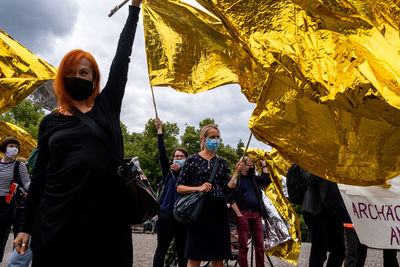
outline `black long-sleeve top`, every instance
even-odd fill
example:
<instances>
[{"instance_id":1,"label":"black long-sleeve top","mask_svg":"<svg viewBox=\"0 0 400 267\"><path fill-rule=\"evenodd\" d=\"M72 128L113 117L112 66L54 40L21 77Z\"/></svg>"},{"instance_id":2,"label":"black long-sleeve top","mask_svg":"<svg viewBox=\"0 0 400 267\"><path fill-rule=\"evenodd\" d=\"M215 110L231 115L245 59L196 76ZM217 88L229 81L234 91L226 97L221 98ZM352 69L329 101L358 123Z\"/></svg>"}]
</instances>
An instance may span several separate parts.
<instances>
[{"instance_id":1,"label":"black long-sleeve top","mask_svg":"<svg viewBox=\"0 0 400 267\"><path fill-rule=\"evenodd\" d=\"M86 125L74 116L66 116L56 111L44 117L39 127L38 154L27 202L21 225L21 231L32 234L32 248L36 254L36 258L40 266L63 266L60 261L66 260L66 266L69 259L82 258L80 266L94 266L94 255L100 255L98 258L100 266L113 257L115 266L130 266L132 259L130 226L125 222L120 197L122 182L116 174L118 164L101 141L97 139ZM96 97L93 108L86 114L94 119L105 131L112 146L118 154L123 155L122 136L120 126L120 118L121 106L127 80L128 67L140 9L136 7L130 6L128 19L120 35L116 53L112 63L107 83L101 93ZM51 259L58 260L56 265L52 265ZM47 257L40 258L41 253Z\"/></svg>"},{"instance_id":2,"label":"black long-sleeve top","mask_svg":"<svg viewBox=\"0 0 400 267\"><path fill-rule=\"evenodd\" d=\"M161 184L166 186L165 187L160 200L160 210L164 211L172 215L175 201L178 197L178 193L176 191L176 184L180 171L175 171L170 169L170 164L165 147L163 134L158 134L158 141L159 157L160 165L162 173L162 179Z\"/></svg>"}]
</instances>

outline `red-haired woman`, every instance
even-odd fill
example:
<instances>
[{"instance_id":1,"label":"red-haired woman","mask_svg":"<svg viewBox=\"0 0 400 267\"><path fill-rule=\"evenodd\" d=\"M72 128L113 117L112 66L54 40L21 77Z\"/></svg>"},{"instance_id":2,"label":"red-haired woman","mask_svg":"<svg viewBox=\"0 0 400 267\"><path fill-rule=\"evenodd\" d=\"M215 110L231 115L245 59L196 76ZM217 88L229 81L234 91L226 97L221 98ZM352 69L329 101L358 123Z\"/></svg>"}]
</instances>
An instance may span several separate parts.
<instances>
[{"instance_id":1,"label":"red-haired woman","mask_svg":"<svg viewBox=\"0 0 400 267\"><path fill-rule=\"evenodd\" d=\"M81 50L73 50L64 57L60 65L54 84L54 88L59 107L57 111L47 115L42 121L39 128L38 155L27 202L21 225L21 232L14 242L17 251L23 254L30 245L33 253L32 267L62 266L132 266L133 259L132 250L131 227L125 220L122 208L123 204L119 194L122 183L116 175L118 164L104 144L97 139L86 124L74 116L74 110L77 109L94 119L106 133L111 144L122 157L122 138L120 126L120 118L121 104L126 84L128 67L140 9L141 0L131 0L132 6L129 6L129 15L121 34L106 86L100 94L100 73L95 60L89 53ZM28 243L31 236L31 244Z\"/></svg>"}]
</instances>

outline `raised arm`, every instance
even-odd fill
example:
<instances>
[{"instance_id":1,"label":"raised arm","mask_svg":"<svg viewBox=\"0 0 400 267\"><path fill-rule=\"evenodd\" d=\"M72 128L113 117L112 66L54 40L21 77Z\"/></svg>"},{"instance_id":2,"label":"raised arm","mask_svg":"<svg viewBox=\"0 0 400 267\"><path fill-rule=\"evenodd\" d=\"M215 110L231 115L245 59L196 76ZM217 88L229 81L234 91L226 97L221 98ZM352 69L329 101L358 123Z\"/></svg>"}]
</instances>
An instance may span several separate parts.
<instances>
[{"instance_id":1,"label":"raised arm","mask_svg":"<svg viewBox=\"0 0 400 267\"><path fill-rule=\"evenodd\" d=\"M132 0L132 4L129 8L129 14L124 27L120 35L116 53L111 66L107 83L102 92L104 100L108 102L112 109L119 114L121 107L122 99L124 95L131 53L137 25L140 8L141 0Z\"/></svg>"},{"instance_id":2,"label":"raised arm","mask_svg":"<svg viewBox=\"0 0 400 267\"><path fill-rule=\"evenodd\" d=\"M261 187L265 187L269 185L271 182L271 178L269 173L268 172L267 165L265 160L260 160L260 164L261 164L262 171L261 175L256 177L258 185Z\"/></svg>"},{"instance_id":3,"label":"raised arm","mask_svg":"<svg viewBox=\"0 0 400 267\"><path fill-rule=\"evenodd\" d=\"M169 163L167 153L165 147L164 138L162 130L162 123L160 119L156 117L155 122L155 124L157 131L159 159L162 173L162 179L165 179L169 171Z\"/></svg>"}]
</instances>

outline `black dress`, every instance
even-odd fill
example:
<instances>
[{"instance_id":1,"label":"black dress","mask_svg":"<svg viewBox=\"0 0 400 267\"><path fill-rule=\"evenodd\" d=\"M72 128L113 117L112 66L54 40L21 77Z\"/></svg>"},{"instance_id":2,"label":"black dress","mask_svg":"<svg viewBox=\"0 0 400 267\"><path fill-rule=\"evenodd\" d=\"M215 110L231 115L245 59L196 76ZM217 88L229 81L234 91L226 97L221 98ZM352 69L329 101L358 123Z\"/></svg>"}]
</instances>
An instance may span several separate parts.
<instances>
[{"instance_id":1,"label":"black dress","mask_svg":"<svg viewBox=\"0 0 400 267\"><path fill-rule=\"evenodd\" d=\"M188 224L185 254L185 257L192 260L201 260L216 261L230 258L231 253L229 219L226 198L231 191L227 185L230 179L230 172L228 162L220 158L219 165L214 180L212 190L207 193L201 215L197 221ZM211 172L216 160L216 156L209 161L203 158L198 153L188 157L181 171L178 181L178 185L195 186L200 186L210 179Z\"/></svg>"},{"instance_id":2,"label":"black dress","mask_svg":"<svg viewBox=\"0 0 400 267\"><path fill-rule=\"evenodd\" d=\"M117 163L103 144L97 139L86 125L74 116L65 116L59 113L51 113L42 120L39 130L38 155L35 170L30 189L26 208L20 230L31 234L31 246L33 253L32 266L44 267L49 266L132 266L133 259L132 250L131 228L124 218L121 200L119 194L123 182L116 175ZM128 19L121 34L116 54L111 67L108 81L104 89L96 98L93 108L87 114L95 120L107 133L111 144L122 157L123 152L120 119L121 104L127 79L127 72L140 8L130 6Z\"/></svg>"}]
</instances>

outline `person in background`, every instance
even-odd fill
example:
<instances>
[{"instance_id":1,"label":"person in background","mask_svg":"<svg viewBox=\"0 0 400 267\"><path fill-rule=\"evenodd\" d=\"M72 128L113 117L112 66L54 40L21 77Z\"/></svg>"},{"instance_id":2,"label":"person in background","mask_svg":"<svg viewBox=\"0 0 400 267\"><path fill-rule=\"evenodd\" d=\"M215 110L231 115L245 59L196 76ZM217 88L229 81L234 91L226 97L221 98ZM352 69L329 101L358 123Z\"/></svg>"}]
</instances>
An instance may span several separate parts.
<instances>
[{"instance_id":1,"label":"person in background","mask_svg":"<svg viewBox=\"0 0 400 267\"><path fill-rule=\"evenodd\" d=\"M7 242L11 226L15 222L16 202L15 197L10 198L12 194L10 190L13 183L18 183L18 186L22 186L26 190L28 190L30 185L30 180L27 167L24 163L19 162L14 158L20 153L20 144L17 138L11 137L4 138L0 144L0 151L4 154L0 161L0 262L2 262L6 243ZM10 200L7 202L7 195L9 195ZM19 178L15 177L17 174Z\"/></svg>"},{"instance_id":2,"label":"person in background","mask_svg":"<svg viewBox=\"0 0 400 267\"><path fill-rule=\"evenodd\" d=\"M174 218L173 211L174 204L178 196L176 189L177 178L179 177L180 171L189 153L183 148L177 148L172 154L171 162L168 158L164 142L164 137L162 129L162 123L160 119L156 117L155 124L157 131L159 158L162 174L162 178L158 197L160 204L160 210L158 214L158 219L156 223L157 231L157 246L153 261L153 267L164 267L165 258L173 238L175 238L176 249L178 256L178 263L179 267L183 267L187 266L187 261L184 256L186 237L186 226Z\"/></svg>"},{"instance_id":3,"label":"person in background","mask_svg":"<svg viewBox=\"0 0 400 267\"><path fill-rule=\"evenodd\" d=\"M115 153L123 159L123 144L120 123L121 107L126 85L130 58L140 10L141 0L131 0L128 17L119 39L116 53L109 72L109 78L104 88L100 93L100 72L97 64L91 53L78 49L69 52L62 60L53 84L54 91L58 101L58 109L44 117L39 127L37 160L19 233L13 244L18 252L24 254L29 245L33 251L32 266L48 267L86 267L109 266L127 267L133 264L132 230L125 212L125 202L121 193L124 189L124 183L117 173L119 163L105 145L97 138L88 126L74 115L79 111L90 117L104 130Z\"/></svg>"},{"instance_id":4,"label":"person in background","mask_svg":"<svg viewBox=\"0 0 400 267\"><path fill-rule=\"evenodd\" d=\"M248 267L247 252L248 254L248 243L249 233L251 234L253 243L255 247L255 252L256 266L260 267L264 266L264 253L265 249L264 242L264 234L262 221L267 215L267 211L262 199L261 188L268 186L271 182L267 169L266 162L265 160L260 161L262 168L262 175L260 176L256 175L253 162L251 158L244 156L237 164L229 186L235 189L232 199L232 208L237 217L237 227L239 239L239 253L238 258L240 267Z\"/></svg>"},{"instance_id":5,"label":"person in background","mask_svg":"<svg viewBox=\"0 0 400 267\"><path fill-rule=\"evenodd\" d=\"M346 250L344 262L343 267L360 267L364 266L367 254L368 247L360 242L360 241L353 225L350 217L346 209L344 209L344 231ZM397 250L391 249L383 249L383 267L400 267L397 259Z\"/></svg>"},{"instance_id":6,"label":"person in background","mask_svg":"<svg viewBox=\"0 0 400 267\"><path fill-rule=\"evenodd\" d=\"M231 253L229 219L227 203L227 196L232 192L227 183L231 181L229 165L227 161L221 158L217 157L216 153L220 142L220 131L215 125L206 125L200 130L201 152L192 155L187 158L179 176L178 181L177 192L181 194L189 194L195 192L206 192L202 210L198 220L187 224L187 235L185 252L185 256L188 260L188 267L199 267L202 260L212 261L212 267L222 267L224 259L230 258ZM219 161L217 170L212 184L209 182L212 170L217 161Z\"/></svg>"},{"instance_id":7,"label":"person in background","mask_svg":"<svg viewBox=\"0 0 400 267\"><path fill-rule=\"evenodd\" d=\"M7 264L7 267L29 267L30 264L32 259L32 252L30 248L28 246L28 248L24 254L24 255L19 254L14 248L13 251ZM29 157L27 165L29 171L31 174L35 166L37 154L37 146L36 146L31 153ZM16 217L20 217L21 216L25 206L26 195L25 198L23 202L21 203L19 207L17 207ZM18 234L19 230L20 219L19 220L15 219L16 223L14 223L18 225L16 228L14 224L14 228L15 227L14 231Z\"/></svg>"}]
</instances>

